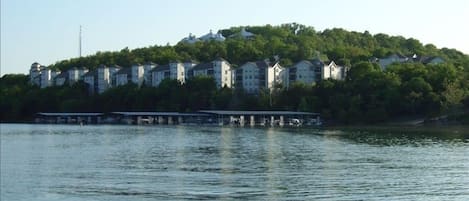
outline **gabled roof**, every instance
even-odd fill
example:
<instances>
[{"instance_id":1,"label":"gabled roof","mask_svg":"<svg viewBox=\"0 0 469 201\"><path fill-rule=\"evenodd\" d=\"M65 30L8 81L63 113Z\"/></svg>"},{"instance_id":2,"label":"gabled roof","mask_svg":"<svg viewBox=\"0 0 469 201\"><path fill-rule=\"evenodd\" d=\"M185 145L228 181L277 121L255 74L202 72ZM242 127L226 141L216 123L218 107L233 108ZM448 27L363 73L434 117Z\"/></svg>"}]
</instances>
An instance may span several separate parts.
<instances>
[{"instance_id":1,"label":"gabled roof","mask_svg":"<svg viewBox=\"0 0 469 201\"><path fill-rule=\"evenodd\" d=\"M131 68L124 68L120 69L120 70L115 73L117 74L121 74L119 75L126 74L128 75L131 74Z\"/></svg>"},{"instance_id":2,"label":"gabled roof","mask_svg":"<svg viewBox=\"0 0 469 201\"><path fill-rule=\"evenodd\" d=\"M169 64L165 64L167 65L159 65L152 69L150 72L156 72L165 71L169 71L170 69Z\"/></svg>"},{"instance_id":3,"label":"gabled roof","mask_svg":"<svg viewBox=\"0 0 469 201\"><path fill-rule=\"evenodd\" d=\"M145 61L144 65L158 65L150 61L146 62Z\"/></svg>"},{"instance_id":4,"label":"gabled roof","mask_svg":"<svg viewBox=\"0 0 469 201\"><path fill-rule=\"evenodd\" d=\"M122 67L116 64L111 65L110 67L114 68L121 69Z\"/></svg>"},{"instance_id":5,"label":"gabled roof","mask_svg":"<svg viewBox=\"0 0 469 201\"><path fill-rule=\"evenodd\" d=\"M225 37L220 33L218 33L214 34L211 29L209 33L204 35L199 38L201 40L206 41L210 40L223 41L225 40Z\"/></svg>"},{"instance_id":6,"label":"gabled roof","mask_svg":"<svg viewBox=\"0 0 469 201\"><path fill-rule=\"evenodd\" d=\"M82 76L85 77L93 77L97 76L97 71L90 71L86 73Z\"/></svg>"},{"instance_id":7,"label":"gabled roof","mask_svg":"<svg viewBox=\"0 0 469 201\"><path fill-rule=\"evenodd\" d=\"M217 57L214 61L218 61L225 62L229 64L230 64L227 60L221 57Z\"/></svg>"},{"instance_id":8,"label":"gabled roof","mask_svg":"<svg viewBox=\"0 0 469 201\"><path fill-rule=\"evenodd\" d=\"M192 68L192 70L202 70L206 69L213 68L214 64L213 66L213 62L209 62L207 63L202 63L197 65Z\"/></svg>"},{"instance_id":9,"label":"gabled roof","mask_svg":"<svg viewBox=\"0 0 469 201\"><path fill-rule=\"evenodd\" d=\"M55 77L55 79L63 78L67 79L68 77L68 73L66 72L61 72L60 74Z\"/></svg>"}]
</instances>

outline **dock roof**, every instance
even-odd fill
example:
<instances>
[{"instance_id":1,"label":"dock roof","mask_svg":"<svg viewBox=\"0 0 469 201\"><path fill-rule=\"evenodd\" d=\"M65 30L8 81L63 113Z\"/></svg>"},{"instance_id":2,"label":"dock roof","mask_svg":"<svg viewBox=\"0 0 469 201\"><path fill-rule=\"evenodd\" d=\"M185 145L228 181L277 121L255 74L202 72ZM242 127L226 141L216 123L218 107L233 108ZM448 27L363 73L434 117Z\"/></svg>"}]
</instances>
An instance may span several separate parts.
<instances>
[{"instance_id":1,"label":"dock roof","mask_svg":"<svg viewBox=\"0 0 469 201\"><path fill-rule=\"evenodd\" d=\"M302 112L290 111L240 111L220 110L201 110L198 112L204 113L220 115L319 115L319 113Z\"/></svg>"},{"instance_id":2,"label":"dock roof","mask_svg":"<svg viewBox=\"0 0 469 201\"><path fill-rule=\"evenodd\" d=\"M100 116L104 114L102 113L69 113L65 112L61 113L53 113L41 112L36 114L39 114L37 115L46 116Z\"/></svg>"},{"instance_id":3,"label":"dock roof","mask_svg":"<svg viewBox=\"0 0 469 201\"><path fill-rule=\"evenodd\" d=\"M111 114L127 116L208 116L208 114L194 113L189 113L171 112L111 112Z\"/></svg>"}]
</instances>

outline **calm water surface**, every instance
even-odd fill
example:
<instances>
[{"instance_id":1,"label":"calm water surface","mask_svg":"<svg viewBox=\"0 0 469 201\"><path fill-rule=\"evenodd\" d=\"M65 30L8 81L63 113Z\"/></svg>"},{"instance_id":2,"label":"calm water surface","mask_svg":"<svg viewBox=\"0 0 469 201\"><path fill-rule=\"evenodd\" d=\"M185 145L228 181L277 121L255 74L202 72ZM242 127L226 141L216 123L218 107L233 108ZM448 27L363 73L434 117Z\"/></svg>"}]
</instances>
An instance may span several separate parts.
<instances>
[{"instance_id":1,"label":"calm water surface","mask_svg":"<svg viewBox=\"0 0 469 201\"><path fill-rule=\"evenodd\" d=\"M469 200L469 132L467 128L449 129L445 131L428 131L396 132L344 130L241 128L157 126L97 126L1 124L1 200L194 200L408 200Z\"/></svg>"}]
</instances>

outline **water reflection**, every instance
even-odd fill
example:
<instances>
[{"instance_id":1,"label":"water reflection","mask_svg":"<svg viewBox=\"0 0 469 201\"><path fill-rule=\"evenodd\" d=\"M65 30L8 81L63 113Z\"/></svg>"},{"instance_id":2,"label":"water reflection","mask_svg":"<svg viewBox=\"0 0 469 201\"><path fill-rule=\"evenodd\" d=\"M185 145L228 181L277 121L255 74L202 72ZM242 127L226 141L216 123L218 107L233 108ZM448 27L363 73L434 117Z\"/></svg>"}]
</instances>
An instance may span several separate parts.
<instances>
[{"instance_id":1,"label":"water reflection","mask_svg":"<svg viewBox=\"0 0 469 201\"><path fill-rule=\"evenodd\" d=\"M383 130L345 129L324 130L320 129L279 129L160 126L92 126L78 127L50 126L44 127L27 125L6 127L2 125L1 142L1 200L179 200L183 199L236 200L376 200L466 200L469 190L469 173L467 132L433 133Z\"/></svg>"}]
</instances>

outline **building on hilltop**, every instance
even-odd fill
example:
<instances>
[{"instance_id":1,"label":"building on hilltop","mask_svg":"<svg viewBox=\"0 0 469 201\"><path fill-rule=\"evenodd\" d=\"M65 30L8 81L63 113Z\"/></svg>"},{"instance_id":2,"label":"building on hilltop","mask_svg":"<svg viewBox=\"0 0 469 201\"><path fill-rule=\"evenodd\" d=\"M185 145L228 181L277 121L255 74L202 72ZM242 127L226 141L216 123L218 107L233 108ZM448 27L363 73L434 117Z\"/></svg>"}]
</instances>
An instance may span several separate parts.
<instances>
[{"instance_id":1,"label":"building on hilltop","mask_svg":"<svg viewBox=\"0 0 469 201\"><path fill-rule=\"evenodd\" d=\"M182 39L180 42L186 43L193 44L199 41L201 41L194 35L191 34L193 33L189 33L189 36Z\"/></svg>"},{"instance_id":2,"label":"building on hilltop","mask_svg":"<svg viewBox=\"0 0 469 201\"><path fill-rule=\"evenodd\" d=\"M237 33L233 34L229 36L230 38L237 37L238 37L238 36L243 38L246 39L253 39L255 36L256 35L250 32L246 31L245 27L242 27L241 31Z\"/></svg>"},{"instance_id":3,"label":"building on hilltop","mask_svg":"<svg viewBox=\"0 0 469 201\"><path fill-rule=\"evenodd\" d=\"M198 38L190 33L188 37L183 38L180 42L186 43L193 44L200 41L204 42L211 41L218 41L220 42L225 41L225 37L219 32L217 33L213 33L211 29L210 32Z\"/></svg>"},{"instance_id":4,"label":"building on hilltop","mask_svg":"<svg viewBox=\"0 0 469 201\"><path fill-rule=\"evenodd\" d=\"M248 62L239 67L236 71L236 87L244 89L247 93L258 93L262 89L268 89L271 91L275 88L286 82L287 78L287 74L286 69L281 66L278 61L272 62L265 60L262 61Z\"/></svg>"},{"instance_id":5,"label":"building on hilltop","mask_svg":"<svg viewBox=\"0 0 469 201\"><path fill-rule=\"evenodd\" d=\"M222 58L218 58L210 62L204 63L199 64L193 67L191 75L195 77L200 76L206 76L214 78L216 85L217 88L227 87L230 88L232 87L232 72L231 65L229 62Z\"/></svg>"},{"instance_id":6,"label":"building on hilltop","mask_svg":"<svg viewBox=\"0 0 469 201\"><path fill-rule=\"evenodd\" d=\"M225 37L219 32L215 34L214 34L211 29L210 32L200 37L199 40L204 41L209 41L213 40L215 41L219 41L221 42L225 40Z\"/></svg>"}]
</instances>

